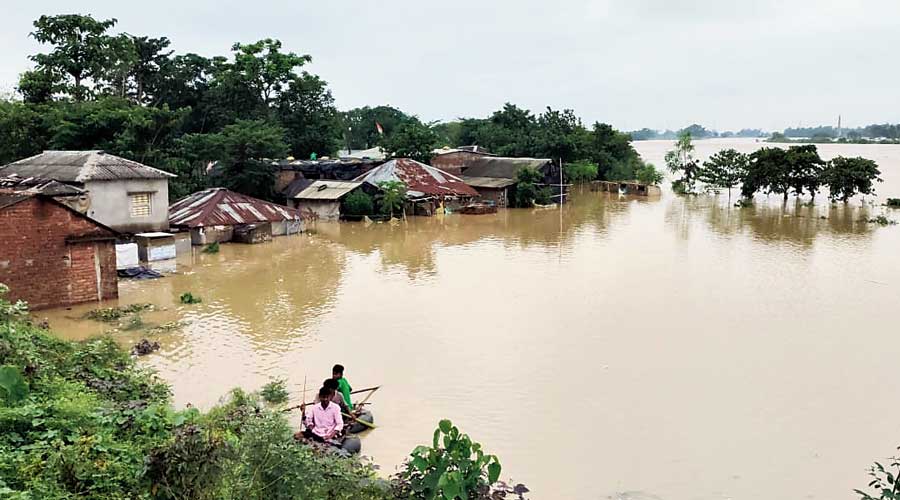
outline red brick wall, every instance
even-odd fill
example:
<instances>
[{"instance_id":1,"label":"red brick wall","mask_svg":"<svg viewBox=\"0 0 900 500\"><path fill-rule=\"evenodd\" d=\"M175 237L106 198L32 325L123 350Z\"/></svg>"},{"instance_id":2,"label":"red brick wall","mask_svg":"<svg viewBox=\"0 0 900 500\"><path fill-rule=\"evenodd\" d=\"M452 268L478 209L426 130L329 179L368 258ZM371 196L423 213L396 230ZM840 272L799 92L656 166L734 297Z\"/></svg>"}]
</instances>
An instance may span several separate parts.
<instances>
[{"instance_id":1,"label":"red brick wall","mask_svg":"<svg viewBox=\"0 0 900 500\"><path fill-rule=\"evenodd\" d=\"M26 300L33 309L65 305L97 300L97 266L100 272L100 296L104 299L116 298L118 294L114 240L66 243L67 238L113 236L110 232L50 201L38 198L32 198L0 210L0 281L10 287L10 298Z\"/></svg>"}]
</instances>

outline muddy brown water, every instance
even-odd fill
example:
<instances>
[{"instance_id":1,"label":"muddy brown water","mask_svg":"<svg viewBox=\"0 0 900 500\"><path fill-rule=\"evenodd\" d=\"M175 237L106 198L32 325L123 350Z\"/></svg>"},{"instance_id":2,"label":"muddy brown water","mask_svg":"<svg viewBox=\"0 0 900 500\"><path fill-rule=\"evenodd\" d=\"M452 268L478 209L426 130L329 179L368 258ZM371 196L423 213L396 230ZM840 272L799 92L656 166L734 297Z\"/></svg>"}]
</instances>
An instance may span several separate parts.
<instances>
[{"instance_id":1,"label":"muddy brown water","mask_svg":"<svg viewBox=\"0 0 900 500\"><path fill-rule=\"evenodd\" d=\"M223 244L218 255L197 254L179 262L177 274L156 281L120 283L120 303L151 302L164 309L142 315L144 323L189 322L183 330L157 334L162 349L141 359L173 385L176 404L209 407L231 387L257 388L273 377L286 377L297 402L305 376L310 389L328 376L332 363L344 363L353 386L384 385L372 399L379 429L364 436L363 451L390 473L416 445L427 443L439 419L448 417L502 460L505 476L527 483L536 498L661 498L665 499L850 498L852 488L866 485L868 464L891 453L900 440L896 391L898 336L896 308L900 302L900 227L879 227L859 221L886 210L857 200L847 206L822 203L815 207L762 199L755 208L733 209L724 197L675 198L667 189L660 199L626 198L581 190L563 210L505 210L495 215L412 218L404 224L318 224L316 234L280 238L262 245ZM145 334L103 331L103 325L78 318L91 306L40 312L60 335L73 339L108 333L130 346ZM829 146L822 153L873 157L881 164L886 182L877 188L882 195L900 196L900 146ZM660 165L670 141L636 143L643 156ZM752 151L753 141L700 141L700 157L730 144ZM201 305L180 305L177 297L187 290L203 298Z\"/></svg>"}]
</instances>

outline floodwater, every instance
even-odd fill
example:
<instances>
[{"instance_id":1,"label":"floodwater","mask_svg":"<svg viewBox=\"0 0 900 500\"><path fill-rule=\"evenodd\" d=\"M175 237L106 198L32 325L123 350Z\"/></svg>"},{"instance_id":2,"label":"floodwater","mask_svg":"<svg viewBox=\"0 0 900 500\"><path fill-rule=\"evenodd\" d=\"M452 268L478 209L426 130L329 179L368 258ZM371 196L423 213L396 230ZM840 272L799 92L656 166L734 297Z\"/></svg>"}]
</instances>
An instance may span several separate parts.
<instances>
[{"instance_id":1,"label":"floodwater","mask_svg":"<svg viewBox=\"0 0 900 500\"><path fill-rule=\"evenodd\" d=\"M412 218L402 224L319 224L316 234L280 238L259 246L227 244L216 255L197 254L178 265L178 274L154 281L120 283L120 303L151 302L166 310L144 314L145 323L190 322L183 330L156 334L162 350L141 359L173 384L176 403L209 407L231 387L257 388L271 378L286 377L298 403L305 377L310 390L328 376L333 362L344 363L353 387L384 386L371 400L379 428L364 437L363 451L390 473L416 445L427 443L439 419L448 418L502 459L505 476L528 484L535 499L618 498L677 499L852 498L852 489L867 484L866 466L892 453L900 440L900 398L896 397L898 334L895 308L900 304L900 226L881 227L859 221L884 212L899 220L900 214L856 199L851 204L807 206L760 198L755 208L733 209L724 195L680 198L666 190L660 199L638 199L581 190L564 209L508 210L495 215ZM900 146L823 146L823 155L867 156L878 160L885 175L879 194L900 197ZM101 333L102 325L78 319L88 307L42 312L56 332L73 339ZM636 143L639 152L659 166L670 141ZM749 151L758 145L740 141L698 141L700 157L732 144ZM180 305L177 297L186 290L202 297L201 305ZM139 333L111 332L126 345L142 337Z\"/></svg>"}]
</instances>

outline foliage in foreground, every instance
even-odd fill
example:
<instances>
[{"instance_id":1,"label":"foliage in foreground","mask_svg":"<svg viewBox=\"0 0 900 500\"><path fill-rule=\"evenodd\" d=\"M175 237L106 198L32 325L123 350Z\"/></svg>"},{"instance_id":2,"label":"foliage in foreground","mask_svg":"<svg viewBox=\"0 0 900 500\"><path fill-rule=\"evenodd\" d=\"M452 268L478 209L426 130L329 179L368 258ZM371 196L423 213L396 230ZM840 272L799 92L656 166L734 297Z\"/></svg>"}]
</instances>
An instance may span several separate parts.
<instances>
[{"instance_id":1,"label":"foliage in foreground","mask_svg":"<svg viewBox=\"0 0 900 500\"><path fill-rule=\"evenodd\" d=\"M543 185L543 177L540 171L533 168L527 167L522 169L517 173L516 184L516 190L514 200L516 207L529 208L537 204L544 205L551 203L551 193L549 188Z\"/></svg>"},{"instance_id":2,"label":"foliage in foreground","mask_svg":"<svg viewBox=\"0 0 900 500\"><path fill-rule=\"evenodd\" d=\"M271 409L261 401L277 402L287 397L282 383L267 384L262 395L234 389L221 403L205 414L193 408L176 412L171 405L169 388L149 371L142 369L108 337L82 342L63 341L32 325L22 304L12 304L2 298L5 288L0 284L0 429L0 499L157 499L161 500L252 499L371 499L422 498L423 485L414 474L388 481L376 478L373 468L354 458L343 458L294 441L292 428L282 412ZM460 477L491 495L445 496L431 498L506 498L507 493L521 496L525 487L509 488L500 483L492 489L489 483L500 474L496 457L477 462L487 469L489 476L482 476L459 452L447 457L448 471L469 471ZM455 431L451 441L444 440L444 449L462 450L464 436Z\"/></svg>"},{"instance_id":3,"label":"foliage in foreground","mask_svg":"<svg viewBox=\"0 0 900 500\"><path fill-rule=\"evenodd\" d=\"M862 500L900 500L900 458L892 457L887 467L876 461L869 471L869 476L872 478L868 485L874 491L870 493L857 489L853 491L858 494Z\"/></svg>"}]
</instances>

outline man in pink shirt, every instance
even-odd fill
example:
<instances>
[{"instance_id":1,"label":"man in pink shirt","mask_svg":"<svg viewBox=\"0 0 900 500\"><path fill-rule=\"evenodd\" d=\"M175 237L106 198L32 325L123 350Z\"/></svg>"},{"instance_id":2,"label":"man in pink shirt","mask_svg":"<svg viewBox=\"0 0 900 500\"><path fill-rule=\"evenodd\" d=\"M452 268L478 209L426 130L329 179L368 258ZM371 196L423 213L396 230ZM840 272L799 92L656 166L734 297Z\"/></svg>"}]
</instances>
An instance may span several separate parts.
<instances>
[{"instance_id":1,"label":"man in pink shirt","mask_svg":"<svg viewBox=\"0 0 900 500\"><path fill-rule=\"evenodd\" d=\"M333 438L343 430L343 421L340 410L339 405L331 402L332 396L331 390L326 387L322 387L319 392L319 404L312 405L306 415L306 429L303 433L304 437L320 442L324 442Z\"/></svg>"}]
</instances>

